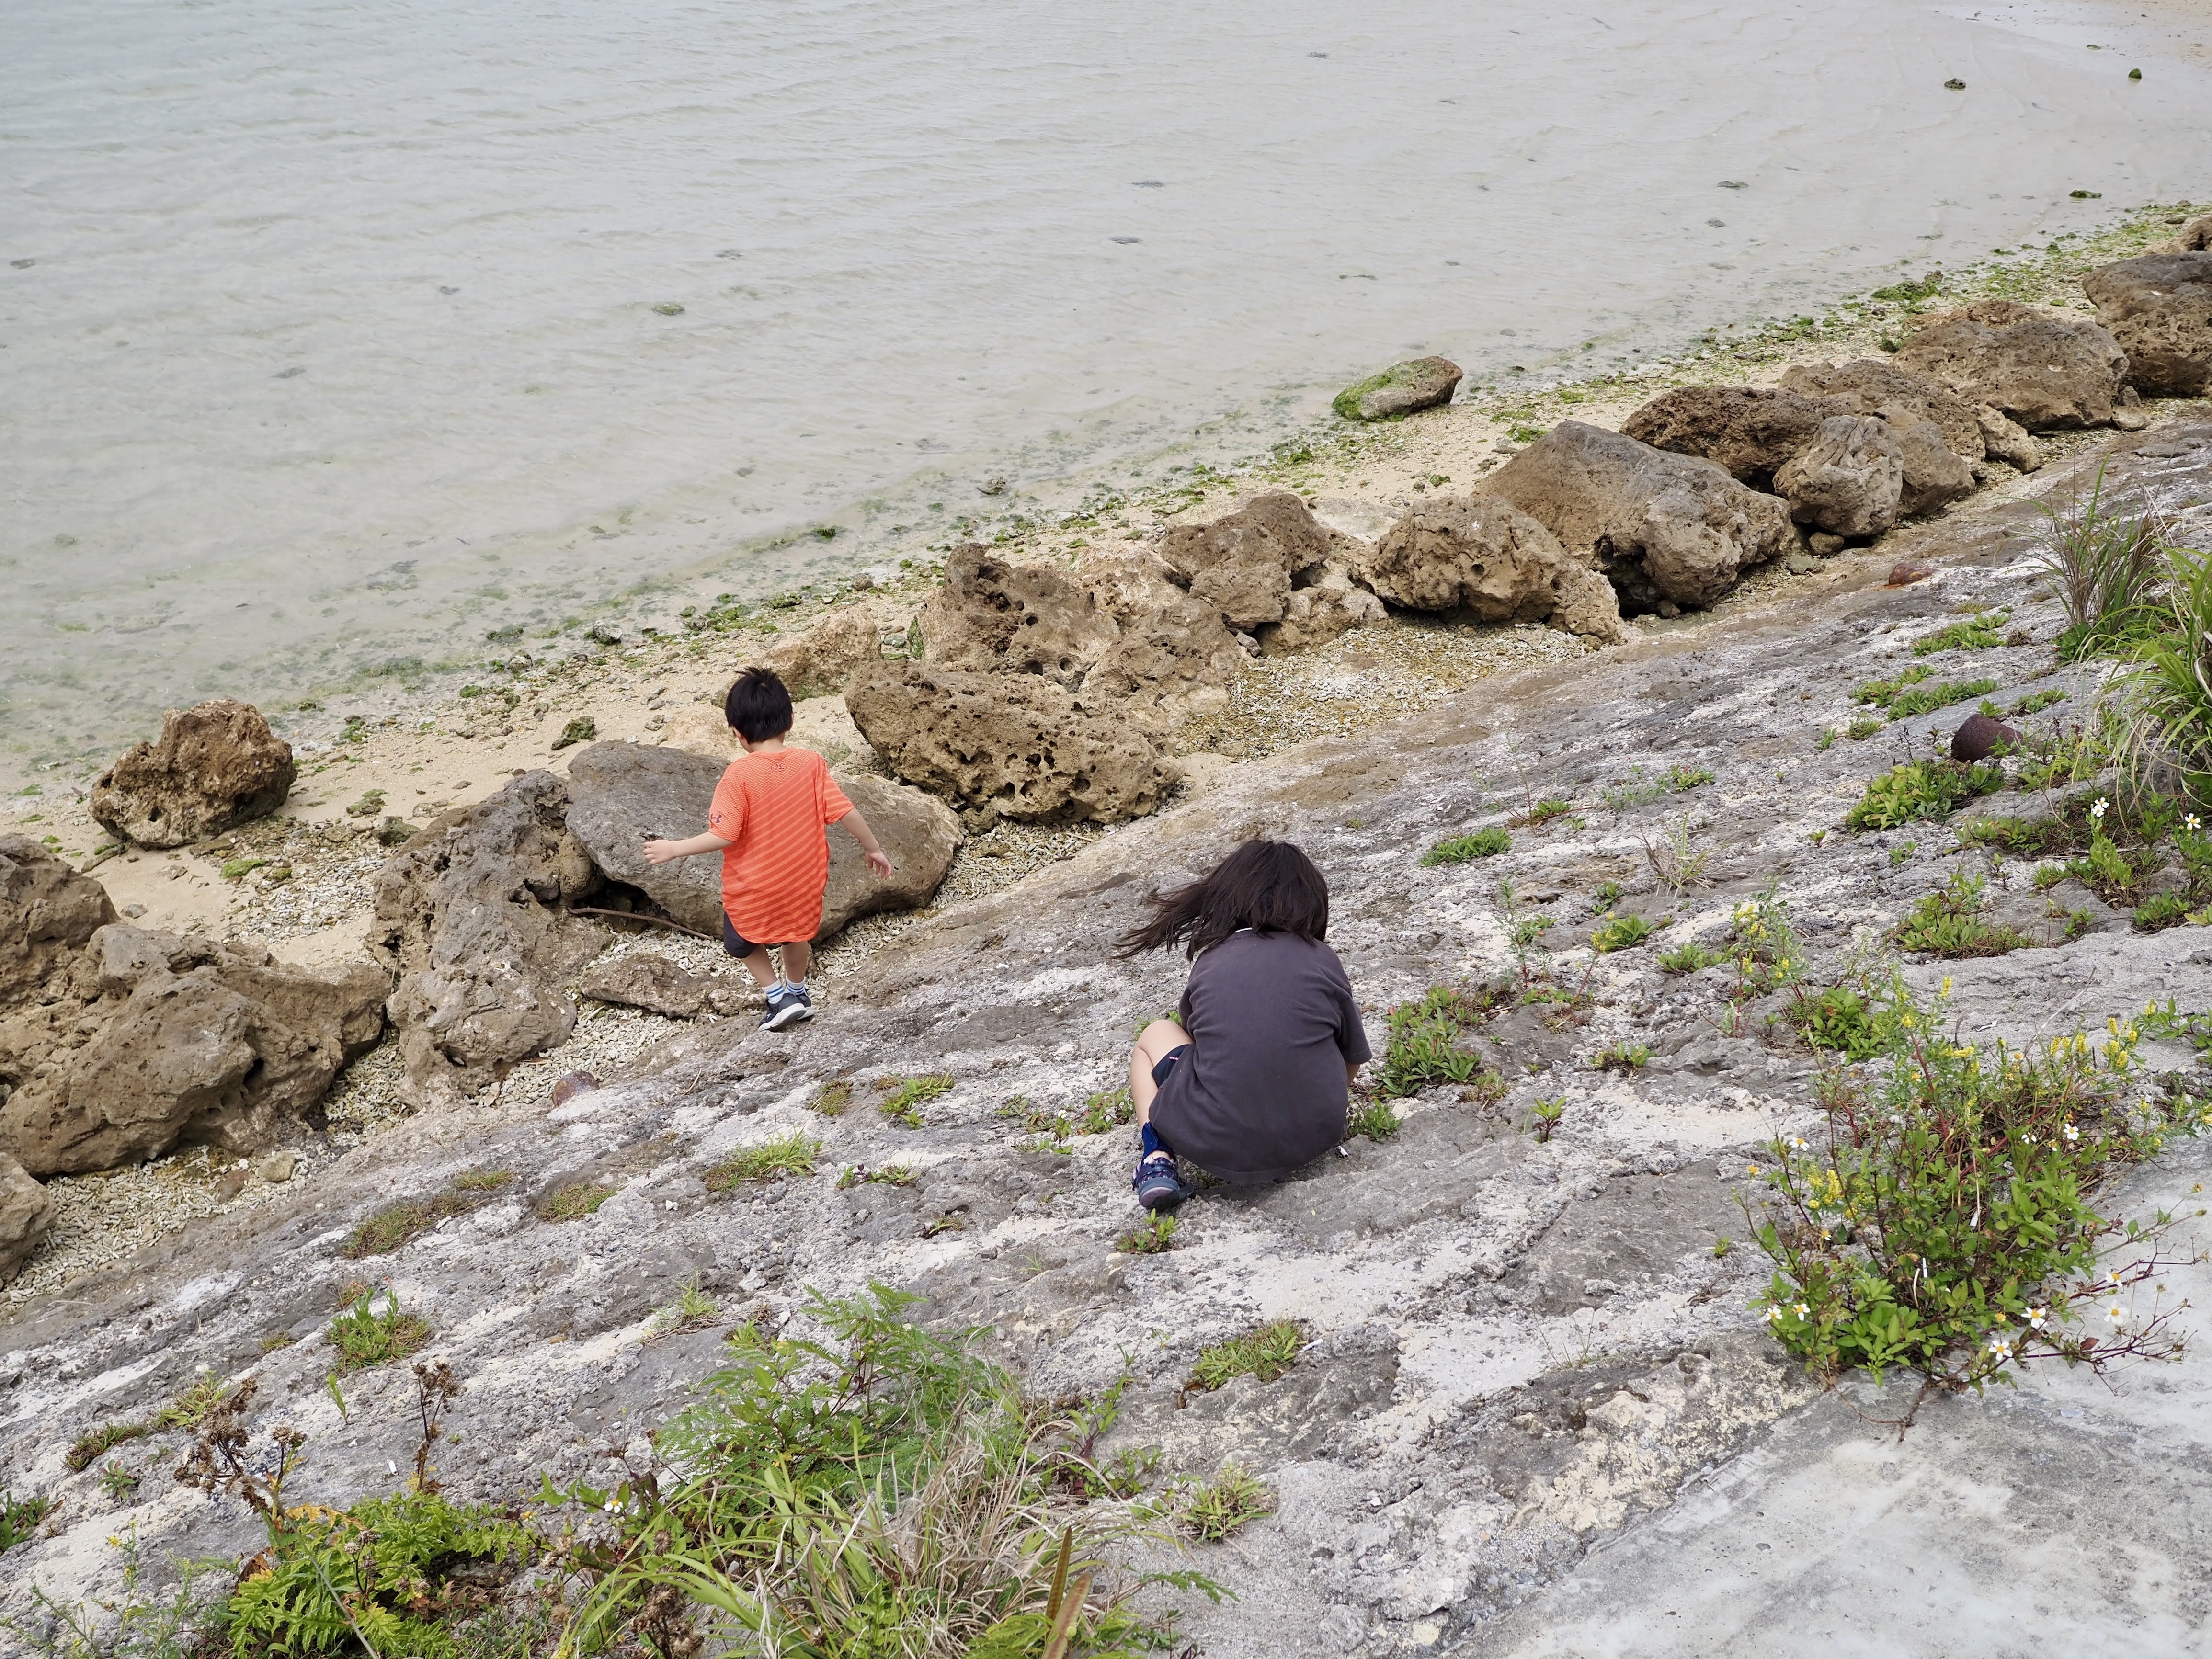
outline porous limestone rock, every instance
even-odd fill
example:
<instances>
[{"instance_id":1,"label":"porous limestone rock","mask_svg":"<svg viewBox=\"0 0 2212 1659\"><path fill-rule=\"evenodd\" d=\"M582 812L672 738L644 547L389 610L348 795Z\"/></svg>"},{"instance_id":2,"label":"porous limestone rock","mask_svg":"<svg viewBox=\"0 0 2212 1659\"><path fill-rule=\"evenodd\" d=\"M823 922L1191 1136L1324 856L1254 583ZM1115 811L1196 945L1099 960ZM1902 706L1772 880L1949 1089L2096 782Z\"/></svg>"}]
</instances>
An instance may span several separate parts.
<instances>
[{"instance_id":1,"label":"porous limestone rock","mask_svg":"<svg viewBox=\"0 0 2212 1659\"><path fill-rule=\"evenodd\" d=\"M1348 571L1332 562L1311 585L1293 587L1283 621L1263 628L1257 637L1264 654L1279 654L1312 649L1328 644L1350 630L1383 620L1387 614L1382 600L1355 583Z\"/></svg>"},{"instance_id":2,"label":"porous limestone rock","mask_svg":"<svg viewBox=\"0 0 2212 1659\"><path fill-rule=\"evenodd\" d=\"M726 765L743 752L720 704L694 703L678 708L667 714L659 738L659 746L714 758Z\"/></svg>"},{"instance_id":3,"label":"porous limestone rock","mask_svg":"<svg viewBox=\"0 0 2212 1659\"><path fill-rule=\"evenodd\" d=\"M2012 465L2023 473L2039 471L2045 459L2041 444L2025 428L1999 410L1984 403L1974 410L1988 458Z\"/></svg>"},{"instance_id":4,"label":"porous limestone rock","mask_svg":"<svg viewBox=\"0 0 2212 1659\"><path fill-rule=\"evenodd\" d=\"M321 1100L341 1066L374 1045L382 1033L388 976L364 963L324 973L276 962L264 949L113 924L95 932L84 950L47 980L38 1004L0 1020L0 1078L9 1087L0 1111L0 1146L35 1176L98 1170L161 1154L181 1141L204 1142L235 1153L264 1150L284 1118L298 1119Z\"/></svg>"},{"instance_id":5,"label":"porous limestone rock","mask_svg":"<svg viewBox=\"0 0 2212 1659\"><path fill-rule=\"evenodd\" d=\"M1899 513L1904 478L1903 455L1886 422L1872 416L1843 415L1824 420L1815 440L1776 474L1776 489L1789 502L1792 519L1850 540L1876 537L1894 526Z\"/></svg>"},{"instance_id":6,"label":"porous limestone rock","mask_svg":"<svg viewBox=\"0 0 2212 1659\"><path fill-rule=\"evenodd\" d=\"M1662 452L1632 438L1577 422L1562 422L1484 481L1480 491L1508 501L1552 531L1571 555L1594 559L1620 595L1624 612L1708 605L1730 587L1744 569L1771 560L1797 544L1784 502L1747 488L1711 461Z\"/></svg>"},{"instance_id":7,"label":"porous limestone rock","mask_svg":"<svg viewBox=\"0 0 2212 1659\"><path fill-rule=\"evenodd\" d=\"M434 818L384 866L375 883L368 949L399 978L389 1006L410 1081L419 1092L441 1099L489 1083L504 1067L563 1042L574 1025L574 1006L562 987L607 942L601 928L565 910L599 885L599 872L564 823L569 799L562 781L547 771L519 777L490 798Z\"/></svg>"},{"instance_id":8,"label":"porous limestone rock","mask_svg":"<svg viewBox=\"0 0 2212 1659\"><path fill-rule=\"evenodd\" d=\"M1971 404L1989 404L2032 431L2110 425L2129 361L2111 332L2097 323L2056 315L2013 300L1990 300L1926 320L1895 354L1898 364L1935 378Z\"/></svg>"},{"instance_id":9,"label":"porous limestone rock","mask_svg":"<svg viewBox=\"0 0 2212 1659\"><path fill-rule=\"evenodd\" d=\"M925 660L940 667L983 672L1001 671L1043 675L1071 690L1076 688L1118 635L1115 622L1085 585L1068 572L1050 566L1006 564L977 543L958 548L947 560L945 578L915 618Z\"/></svg>"},{"instance_id":10,"label":"porous limestone rock","mask_svg":"<svg viewBox=\"0 0 2212 1659\"><path fill-rule=\"evenodd\" d=\"M159 739L139 743L123 755L94 783L89 806L93 817L117 836L146 848L179 848L273 811L283 803L297 773L290 745L275 735L258 710L241 702L223 698L166 713Z\"/></svg>"},{"instance_id":11,"label":"porous limestone rock","mask_svg":"<svg viewBox=\"0 0 2212 1659\"><path fill-rule=\"evenodd\" d=\"M1613 587L1592 564L1570 555L1549 529L1506 500L1480 495L1437 495L1414 507L1386 531L1358 575L1382 599L1407 609L1434 612L1465 611L1486 621L1543 621L1586 637L1614 643L1627 637Z\"/></svg>"},{"instance_id":12,"label":"porous limestone rock","mask_svg":"<svg viewBox=\"0 0 2212 1659\"><path fill-rule=\"evenodd\" d=\"M1973 407L1937 381L1884 359L1859 359L1838 365L1826 362L1793 367L1783 374L1784 387L1844 403L1850 412L1878 415L1889 423L1903 456L1905 471L1901 509L1907 517L1924 514L1971 494L1976 483L1972 466L1985 458L1986 447Z\"/></svg>"},{"instance_id":13,"label":"porous limestone rock","mask_svg":"<svg viewBox=\"0 0 2212 1659\"><path fill-rule=\"evenodd\" d=\"M2178 253L2212 250L2212 214L2199 216L2189 221L2176 235L2154 248L2154 252Z\"/></svg>"},{"instance_id":14,"label":"porous limestone rock","mask_svg":"<svg viewBox=\"0 0 2212 1659\"><path fill-rule=\"evenodd\" d=\"M97 928L118 919L105 888L26 836L0 836L0 1009L45 981L52 972L82 950Z\"/></svg>"},{"instance_id":15,"label":"porous limestone rock","mask_svg":"<svg viewBox=\"0 0 2212 1659\"><path fill-rule=\"evenodd\" d=\"M1852 412L1849 404L1792 389L1741 386L1686 386L1672 389L1642 406L1622 424L1622 434L1659 449L1711 459L1741 483L1771 494L1774 473L1815 440L1824 420L1835 414Z\"/></svg>"},{"instance_id":16,"label":"porous limestone rock","mask_svg":"<svg viewBox=\"0 0 2212 1659\"><path fill-rule=\"evenodd\" d=\"M1251 497L1230 513L1208 523L1170 526L1160 554L1176 580L1198 599L1218 611L1231 628L1248 632L1284 618L1295 573L1326 562L1332 550L1329 538L1297 495L1274 490Z\"/></svg>"},{"instance_id":17,"label":"porous limestone rock","mask_svg":"<svg viewBox=\"0 0 2212 1659\"><path fill-rule=\"evenodd\" d=\"M1333 408L1342 418L1371 422L1391 418L1449 402L1463 374L1458 366L1438 355L1399 362L1341 391L1333 401Z\"/></svg>"},{"instance_id":18,"label":"porous limestone rock","mask_svg":"<svg viewBox=\"0 0 2212 1659\"><path fill-rule=\"evenodd\" d=\"M1042 675L983 674L908 662L886 665L857 677L846 691L852 717L883 762L896 775L978 813L1026 822L1119 821L1153 811L1180 777L1179 769L1125 720L1088 713L1066 690Z\"/></svg>"},{"instance_id":19,"label":"porous limestone rock","mask_svg":"<svg viewBox=\"0 0 2212 1659\"><path fill-rule=\"evenodd\" d=\"M711 1012L731 1012L744 1000L740 987L691 973L665 956L641 951L614 960L603 959L586 969L575 984L580 995L612 1006L633 1007L671 1018L695 1019Z\"/></svg>"},{"instance_id":20,"label":"porous limestone rock","mask_svg":"<svg viewBox=\"0 0 2212 1659\"><path fill-rule=\"evenodd\" d=\"M2100 318L2126 355L2128 379L2137 391L2155 396L2200 397L2212 383L2212 250L2143 256L2104 266L2083 278L2084 291L2097 306Z\"/></svg>"},{"instance_id":21,"label":"porous limestone rock","mask_svg":"<svg viewBox=\"0 0 2212 1659\"><path fill-rule=\"evenodd\" d=\"M1179 586L1167 564L1150 549L1109 555L1076 573L1116 629L1116 635L1085 677L1078 702L1091 712L1112 712L1154 729L1226 706L1228 688L1245 658L1217 609Z\"/></svg>"},{"instance_id":22,"label":"porous limestone rock","mask_svg":"<svg viewBox=\"0 0 2212 1659\"><path fill-rule=\"evenodd\" d=\"M30 1176L15 1158L0 1152L0 1287L13 1280L52 1224L58 1208L41 1183Z\"/></svg>"},{"instance_id":23,"label":"porous limestone rock","mask_svg":"<svg viewBox=\"0 0 2212 1659\"><path fill-rule=\"evenodd\" d=\"M866 605L835 609L803 633L780 641L768 652L766 664L783 679L794 698L838 693L853 673L883 659L882 622L875 611Z\"/></svg>"},{"instance_id":24,"label":"porous limestone rock","mask_svg":"<svg viewBox=\"0 0 2212 1659\"><path fill-rule=\"evenodd\" d=\"M604 874L643 891L673 919L708 937L720 938L722 915L720 859L704 855L652 867L642 859L642 844L648 838L684 839L702 832L725 763L678 750L601 742L580 751L571 764L566 827ZM862 814L896 867L889 881L876 878L851 835L832 829L827 832L830 861L819 938L828 938L862 915L927 904L949 871L962 836L956 814L928 795L885 779L858 775L837 779L840 787Z\"/></svg>"}]
</instances>

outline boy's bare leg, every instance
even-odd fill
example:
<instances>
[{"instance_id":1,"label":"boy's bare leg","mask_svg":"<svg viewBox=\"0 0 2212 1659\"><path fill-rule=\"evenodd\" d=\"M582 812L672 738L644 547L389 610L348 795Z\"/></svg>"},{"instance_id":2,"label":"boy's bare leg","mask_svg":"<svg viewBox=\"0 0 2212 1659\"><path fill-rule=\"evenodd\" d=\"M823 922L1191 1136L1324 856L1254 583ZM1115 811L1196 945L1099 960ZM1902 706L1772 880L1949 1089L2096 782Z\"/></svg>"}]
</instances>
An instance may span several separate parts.
<instances>
[{"instance_id":1,"label":"boy's bare leg","mask_svg":"<svg viewBox=\"0 0 2212 1659\"><path fill-rule=\"evenodd\" d=\"M1129 1060L1129 1085L1138 1126L1148 1123L1151 1107L1158 1090L1151 1075L1153 1067L1167 1053L1192 1041L1187 1030L1176 1020L1162 1018L1148 1024L1138 1037Z\"/></svg>"},{"instance_id":2,"label":"boy's bare leg","mask_svg":"<svg viewBox=\"0 0 2212 1659\"><path fill-rule=\"evenodd\" d=\"M795 986L803 985L811 963L811 943L799 941L783 944L780 948L784 977L787 982Z\"/></svg>"},{"instance_id":3,"label":"boy's bare leg","mask_svg":"<svg viewBox=\"0 0 2212 1659\"><path fill-rule=\"evenodd\" d=\"M763 990L772 988L776 981L778 975L768 948L757 946L744 957L737 958Z\"/></svg>"}]
</instances>

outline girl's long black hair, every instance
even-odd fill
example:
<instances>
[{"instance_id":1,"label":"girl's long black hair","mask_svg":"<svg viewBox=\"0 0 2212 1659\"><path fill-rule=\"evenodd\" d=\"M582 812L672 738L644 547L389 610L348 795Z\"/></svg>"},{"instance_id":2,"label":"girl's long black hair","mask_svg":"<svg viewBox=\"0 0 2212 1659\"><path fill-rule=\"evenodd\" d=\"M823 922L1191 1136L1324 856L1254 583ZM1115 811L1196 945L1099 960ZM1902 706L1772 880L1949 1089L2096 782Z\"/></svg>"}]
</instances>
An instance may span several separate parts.
<instances>
[{"instance_id":1,"label":"girl's long black hair","mask_svg":"<svg viewBox=\"0 0 2212 1659\"><path fill-rule=\"evenodd\" d=\"M1120 954L1127 958L1149 950L1182 946L1191 958L1243 927L1261 932L1288 932L1317 941L1326 938L1329 896L1324 877L1302 849L1291 842L1255 839L1243 843L1203 878L1166 894L1152 896L1152 919L1121 936Z\"/></svg>"}]
</instances>

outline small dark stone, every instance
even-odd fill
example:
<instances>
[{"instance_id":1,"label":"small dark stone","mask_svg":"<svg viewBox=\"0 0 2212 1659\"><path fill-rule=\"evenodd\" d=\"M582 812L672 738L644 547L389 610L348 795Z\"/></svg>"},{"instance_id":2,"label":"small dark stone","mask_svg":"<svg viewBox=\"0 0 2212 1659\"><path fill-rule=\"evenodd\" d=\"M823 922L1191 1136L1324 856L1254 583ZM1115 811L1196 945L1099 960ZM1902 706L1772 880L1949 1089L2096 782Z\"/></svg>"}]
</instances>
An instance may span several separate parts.
<instances>
[{"instance_id":1,"label":"small dark stone","mask_svg":"<svg viewBox=\"0 0 2212 1659\"><path fill-rule=\"evenodd\" d=\"M2019 732L1986 714L1976 713L1967 718L1954 734L1950 745L1950 757L1958 763L1972 764L2008 751L2021 741Z\"/></svg>"},{"instance_id":2,"label":"small dark stone","mask_svg":"<svg viewBox=\"0 0 2212 1659\"><path fill-rule=\"evenodd\" d=\"M1893 566L1887 580L1887 585L1893 586L1908 586L1926 579L1935 574L1932 566L1910 560L1901 561Z\"/></svg>"},{"instance_id":3,"label":"small dark stone","mask_svg":"<svg viewBox=\"0 0 2212 1659\"><path fill-rule=\"evenodd\" d=\"M595 1076L586 1071L576 1071L566 1074L556 1081L551 1092L551 1103L556 1108L578 1096L593 1091L601 1086Z\"/></svg>"},{"instance_id":4,"label":"small dark stone","mask_svg":"<svg viewBox=\"0 0 2212 1659\"><path fill-rule=\"evenodd\" d=\"M1954 77L1946 81L1944 84L1947 89L1957 91L1966 89L1966 82L1961 79Z\"/></svg>"}]
</instances>

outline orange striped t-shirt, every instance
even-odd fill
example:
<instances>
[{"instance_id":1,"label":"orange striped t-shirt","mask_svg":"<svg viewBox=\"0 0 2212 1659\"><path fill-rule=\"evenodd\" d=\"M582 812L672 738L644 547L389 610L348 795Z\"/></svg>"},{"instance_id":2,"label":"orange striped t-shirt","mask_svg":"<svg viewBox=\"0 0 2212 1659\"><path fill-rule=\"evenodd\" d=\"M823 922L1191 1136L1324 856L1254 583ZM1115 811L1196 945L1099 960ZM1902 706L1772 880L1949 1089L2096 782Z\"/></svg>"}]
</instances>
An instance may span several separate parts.
<instances>
[{"instance_id":1,"label":"orange striped t-shirt","mask_svg":"<svg viewBox=\"0 0 2212 1659\"><path fill-rule=\"evenodd\" d=\"M833 781L821 756L803 748L787 748L749 753L729 765L717 787L708 816L709 832L731 844L723 851L723 906L733 927L746 939L761 945L811 941L819 929L829 862L825 829L854 810Z\"/></svg>"}]
</instances>

